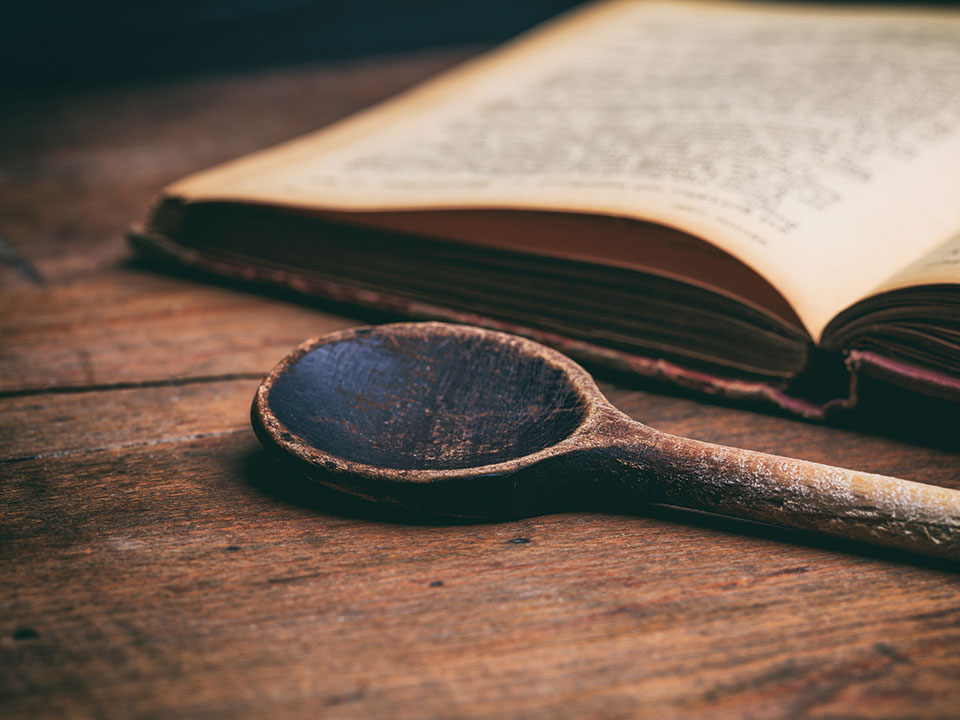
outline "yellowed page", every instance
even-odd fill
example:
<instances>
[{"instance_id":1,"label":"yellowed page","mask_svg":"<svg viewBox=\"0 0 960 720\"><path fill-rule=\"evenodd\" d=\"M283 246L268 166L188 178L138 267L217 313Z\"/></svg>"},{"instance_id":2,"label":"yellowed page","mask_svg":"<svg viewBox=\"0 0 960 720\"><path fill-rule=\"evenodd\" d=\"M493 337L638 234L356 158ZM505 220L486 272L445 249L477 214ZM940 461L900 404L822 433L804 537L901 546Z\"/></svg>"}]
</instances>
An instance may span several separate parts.
<instances>
[{"instance_id":1,"label":"yellowed page","mask_svg":"<svg viewBox=\"0 0 960 720\"><path fill-rule=\"evenodd\" d=\"M876 291L877 293L924 285L945 284L960 284L960 232L947 241L898 272L879 286Z\"/></svg>"},{"instance_id":2,"label":"yellowed page","mask_svg":"<svg viewBox=\"0 0 960 720\"><path fill-rule=\"evenodd\" d=\"M193 200L242 200L339 211L487 208L583 211L655 221L707 239L758 271L783 293L815 340L833 315L873 291L886 279L943 243L960 230L960 16L955 13L851 10L716 3L611 2L588 7L498 51L338 126L183 180L166 191Z\"/></svg>"}]
</instances>

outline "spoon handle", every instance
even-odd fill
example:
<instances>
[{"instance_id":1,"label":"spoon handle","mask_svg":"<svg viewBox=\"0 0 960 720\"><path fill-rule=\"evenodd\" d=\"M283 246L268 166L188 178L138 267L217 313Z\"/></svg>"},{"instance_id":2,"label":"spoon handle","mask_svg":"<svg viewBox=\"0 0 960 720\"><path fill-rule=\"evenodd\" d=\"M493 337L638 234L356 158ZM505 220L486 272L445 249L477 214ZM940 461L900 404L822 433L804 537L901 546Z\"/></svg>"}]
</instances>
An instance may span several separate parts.
<instances>
[{"instance_id":1,"label":"spoon handle","mask_svg":"<svg viewBox=\"0 0 960 720\"><path fill-rule=\"evenodd\" d=\"M639 452L644 470L655 478L660 502L827 534L960 561L960 491L889 477L712 444L660 433L651 446L649 436L644 436Z\"/></svg>"}]
</instances>

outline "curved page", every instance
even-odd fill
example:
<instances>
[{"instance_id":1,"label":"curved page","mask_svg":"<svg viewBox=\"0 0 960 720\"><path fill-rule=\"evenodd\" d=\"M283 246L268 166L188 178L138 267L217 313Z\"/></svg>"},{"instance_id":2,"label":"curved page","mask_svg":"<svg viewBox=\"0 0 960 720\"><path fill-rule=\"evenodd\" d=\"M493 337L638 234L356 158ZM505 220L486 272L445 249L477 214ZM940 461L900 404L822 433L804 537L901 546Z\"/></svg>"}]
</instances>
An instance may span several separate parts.
<instances>
[{"instance_id":1,"label":"curved page","mask_svg":"<svg viewBox=\"0 0 960 720\"><path fill-rule=\"evenodd\" d=\"M756 270L783 294L815 341L832 317L957 232L960 193L960 21L955 14L725 4L613 2L592 5L378 107L334 127L175 183L166 193L190 200L239 200L335 211L368 212L425 209L476 208L579 211L653 221L708 240Z\"/></svg>"}]
</instances>

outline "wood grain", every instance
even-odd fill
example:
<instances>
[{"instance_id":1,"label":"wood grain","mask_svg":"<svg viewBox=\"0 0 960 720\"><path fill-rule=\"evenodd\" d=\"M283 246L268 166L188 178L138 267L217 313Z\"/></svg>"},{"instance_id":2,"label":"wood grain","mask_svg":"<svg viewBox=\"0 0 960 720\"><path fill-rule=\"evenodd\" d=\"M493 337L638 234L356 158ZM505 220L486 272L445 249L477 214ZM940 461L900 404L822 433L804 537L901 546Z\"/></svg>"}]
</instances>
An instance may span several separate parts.
<instances>
[{"instance_id":1,"label":"wood grain","mask_svg":"<svg viewBox=\"0 0 960 720\"><path fill-rule=\"evenodd\" d=\"M0 391L19 392L72 387L93 387L239 375L259 377L286 351L306 337L353 324L357 321L278 301L272 301L246 293L179 281L151 272L130 270L83 276L75 281L58 283L48 289L37 286L0 292Z\"/></svg>"},{"instance_id":2,"label":"wood grain","mask_svg":"<svg viewBox=\"0 0 960 720\"><path fill-rule=\"evenodd\" d=\"M0 198L0 232L47 276L43 287L6 273L0 310L0 717L175 717L608 718L952 718L960 704L960 575L953 566L680 511L653 510L635 515L564 514L501 523L449 525L362 505L285 474L264 454L249 428L247 412L258 379L289 349L307 337L360 323L360 318L122 266L121 228L142 216L147 197L175 175L305 129L319 117L417 79L439 56L358 66L281 72L40 101L16 111L17 133L0 135L8 145ZM934 414L878 407L832 428L748 411L606 377L600 388L626 413L669 433L960 488L956 424Z\"/></svg>"},{"instance_id":3,"label":"wood grain","mask_svg":"<svg viewBox=\"0 0 960 720\"><path fill-rule=\"evenodd\" d=\"M270 712L312 714L327 706L349 715L497 717L530 715L627 717L654 709L671 717L757 714L779 718L860 713L866 717L947 716L958 698L957 663L960 659L960 581L955 573L730 532L706 521L569 514L475 527L401 523L278 475L247 432L224 437L23 462L4 481L3 581L7 627L3 694L11 711L130 715L215 714L251 717Z\"/></svg>"}]
</instances>

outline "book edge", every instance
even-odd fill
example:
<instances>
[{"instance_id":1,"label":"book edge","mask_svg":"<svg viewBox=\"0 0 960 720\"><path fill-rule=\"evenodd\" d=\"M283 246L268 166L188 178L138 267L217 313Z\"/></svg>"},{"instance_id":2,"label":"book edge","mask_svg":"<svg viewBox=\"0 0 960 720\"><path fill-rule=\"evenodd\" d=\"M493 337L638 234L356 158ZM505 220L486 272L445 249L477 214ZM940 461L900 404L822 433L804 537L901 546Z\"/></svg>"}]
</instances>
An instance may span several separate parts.
<instances>
[{"instance_id":1,"label":"book edge","mask_svg":"<svg viewBox=\"0 0 960 720\"><path fill-rule=\"evenodd\" d=\"M386 293L357 287L346 283L304 276L285 270L270 268L184 246L144 226L135 226L128 231L128 239L137 254L145 258L173 263L215 275L252 283L283 287L298 294L382 311L413 319L442 321L476 325L524 336L559 350L583 363L605 367L618 372L662 382L701 394L743 402L751 402L811 420L822 420L837 410L856 406L856 372L851 372L847 395L818 402L791 394L773 385L754 380L738 380L683 366L674 362L602 346L556 333Z\"/></svg>"}]
</instances>

